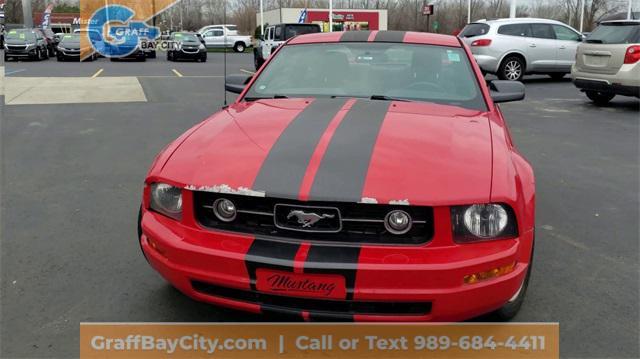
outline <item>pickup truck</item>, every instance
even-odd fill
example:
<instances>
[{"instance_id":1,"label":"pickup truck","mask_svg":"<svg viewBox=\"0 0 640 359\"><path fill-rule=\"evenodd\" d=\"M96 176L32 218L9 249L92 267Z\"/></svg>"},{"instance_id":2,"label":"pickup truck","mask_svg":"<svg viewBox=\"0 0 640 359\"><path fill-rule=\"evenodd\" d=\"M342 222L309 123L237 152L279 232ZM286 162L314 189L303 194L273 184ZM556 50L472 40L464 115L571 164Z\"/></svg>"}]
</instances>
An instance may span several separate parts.
<instances>
[{"instance_id":1,"label":"pickup truck","mask_svg":"<svg viewBox=\"0 0 640 359\"><path fill-rule=\"evenodd\" d=\"M258 70L270 55L282 44L289 39L295 36L310 33L317 33L321 32L320 26L316 24L292 23L286 24L277 24L269 26L264 29L264 34L259 41L257 46L254 50L254 61L255 69Z\"/></svg>"},{"instance_id":2,"label":"pickup truck","mask_svg":"<svg viewBox=\"0 0 640 359\"><path fill-rule=\"evenodd\" d=\"M246 48L250 47L252 44L250 36L237 35L236 31L229 30L225 27L218 28L213 28L207 29L200 33L205 41L205 46L208 48L232 48L236 52L244 52Z\"/></svg>"}]
</instances>

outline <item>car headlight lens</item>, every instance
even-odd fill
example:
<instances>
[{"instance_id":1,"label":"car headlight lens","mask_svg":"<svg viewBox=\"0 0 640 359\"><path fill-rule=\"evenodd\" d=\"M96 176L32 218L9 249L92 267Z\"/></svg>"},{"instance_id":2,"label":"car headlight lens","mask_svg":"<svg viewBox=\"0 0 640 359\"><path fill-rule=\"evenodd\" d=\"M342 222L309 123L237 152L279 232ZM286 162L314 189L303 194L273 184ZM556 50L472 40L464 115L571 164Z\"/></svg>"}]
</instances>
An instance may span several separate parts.
<instances>
[{"instance_id":1,"label":"car headlight lens","mask_svg":"<svg viewBox=\"0 0 640 359\"><path fill-rule=\"evenodd\" d=\"M151 200L150 205L151 209L166 215L175 219L180 219L182 214L182 191L180 188L163 183L155 183L151 185Z\"/></svg>"},{"instance_id":2,"label":"car headlight lens","mask_svg":"<svg viewBox=\"0 0 640 359\"><path fill-rule=\"evenodd\" d=\"M502 238L517 236L517 226L513 210L508 206L501 204L476 204L468 206L460 206L452 207L451 211L454 239L458 242L468 242L476 240L482 240Z\"/></svg>"},{"instance_id":3,"label":"car headlight lens","mask_svg":"<svg viewBox=\"0 0 640 359\"><path fill-rule=\"evenodd\" d=\"M203 50L207 48L202 44L200 44L199 47L200 50Z\"/></svg>"},{"instance_id":4,"label":"car headlight lens","mask_svg":"<svg viewBox=\"0 0 640 359\"><path fill-rule=\"evenodd\" d=\"M213 211L215 215L220 221L225 222L231 222L236 218L237 214L237 209L234 203L230 200L223 198L219 198L214 202L213 207Z\"/></svg>"},{"instance_id":5,"label":"car headlight lens","mask_svg":"<svg viewBox=\"0 0 640 359\"><path fill-rule=\"evenodd\" d=\"M385 228L391 233L398 235L405 234L411 229L412 225L412 221L411 217L407 212L400 210L391 210L385 217Z\"/></svg>"},{"instance_id":6,"label":"car headlight lens","mask_svg":"<svg viewBox=\"0 0 640 359\"><path fill-rule=\"evenodd\" d=\"M58 46L58 50L62 51L66 51L67 49L61 46Z\"/></svg>"}]
</instances>

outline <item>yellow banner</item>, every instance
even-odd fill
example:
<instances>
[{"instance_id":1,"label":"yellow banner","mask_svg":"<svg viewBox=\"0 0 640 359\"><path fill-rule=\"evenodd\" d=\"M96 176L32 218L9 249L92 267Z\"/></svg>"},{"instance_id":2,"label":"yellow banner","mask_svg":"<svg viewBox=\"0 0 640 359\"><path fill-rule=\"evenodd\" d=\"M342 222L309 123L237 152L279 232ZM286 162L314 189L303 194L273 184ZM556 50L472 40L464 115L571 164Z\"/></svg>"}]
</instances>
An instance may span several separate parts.
<instances>
[{"instance_id":1,"label":"yellow banner","mask_svg":"<svg viewBox=\"0 0 640 359\"><path fill-rule=\"evenodd\" d=\"M318 323L296 324L273 324L263 323L241 324L207 324L187 323L183 324L97 323L82 323L80 329L80 358L156 358L169 356L180 358L208 357L231 358L367 358L375 357L400 358L559 358L559 325L555 323L519 323L479 324L471 323L449 324L330 324Z\"/></svg>"}]
</instances>

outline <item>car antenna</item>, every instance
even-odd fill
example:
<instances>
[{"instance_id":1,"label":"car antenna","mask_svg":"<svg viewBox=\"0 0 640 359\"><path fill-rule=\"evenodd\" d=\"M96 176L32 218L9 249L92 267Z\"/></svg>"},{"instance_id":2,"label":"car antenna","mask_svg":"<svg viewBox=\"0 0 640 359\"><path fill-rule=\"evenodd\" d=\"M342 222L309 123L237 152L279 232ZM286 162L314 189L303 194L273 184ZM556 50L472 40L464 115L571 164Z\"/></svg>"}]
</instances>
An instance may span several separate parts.
<instances>
[{"instance_id":1,"label":"car antenna","mask_svg":"<svg viewBox=\"0 0 640 359\"><path fill-rule=\"evenodd\" d=\"M224 96L224 107L228 106L227 99L227 94L226 90L227 80L226 76L227 74L227 47L226 49L227 42L226 19L226 4L227 0L223 0L223 26L222 26L224 38L223 39L223 58L224 66L223 64L224 72L224 90L223 88Z\"/></svg>"}]
</instances>

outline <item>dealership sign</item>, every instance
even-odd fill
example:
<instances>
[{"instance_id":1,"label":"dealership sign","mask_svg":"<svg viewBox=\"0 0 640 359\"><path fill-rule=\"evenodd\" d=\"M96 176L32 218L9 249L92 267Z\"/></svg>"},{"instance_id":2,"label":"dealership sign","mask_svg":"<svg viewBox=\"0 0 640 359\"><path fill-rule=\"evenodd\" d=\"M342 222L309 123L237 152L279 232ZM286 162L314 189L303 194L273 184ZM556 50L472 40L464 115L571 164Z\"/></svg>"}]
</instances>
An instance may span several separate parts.
<instances>
[{"instance_id":1,"label":"dealership sign","mask_svg":"<svg viewBox=\"0 0 640 359\"><path fill-rule=\"evenodd\" d=\"M160 35L159 28L147 24L151 19L174 5L179 0L150 0L146 1L130 0L112 0L105 6L104 0L83 0L80 5L81 15L78 20L84 35L81 39L82 47L81 57L85 58L96 52L106 57L116 58L125 57L144 48L146 44L155 41ZM88 19L85 23L82 19Z\"/></svg>"}]
</instances>

